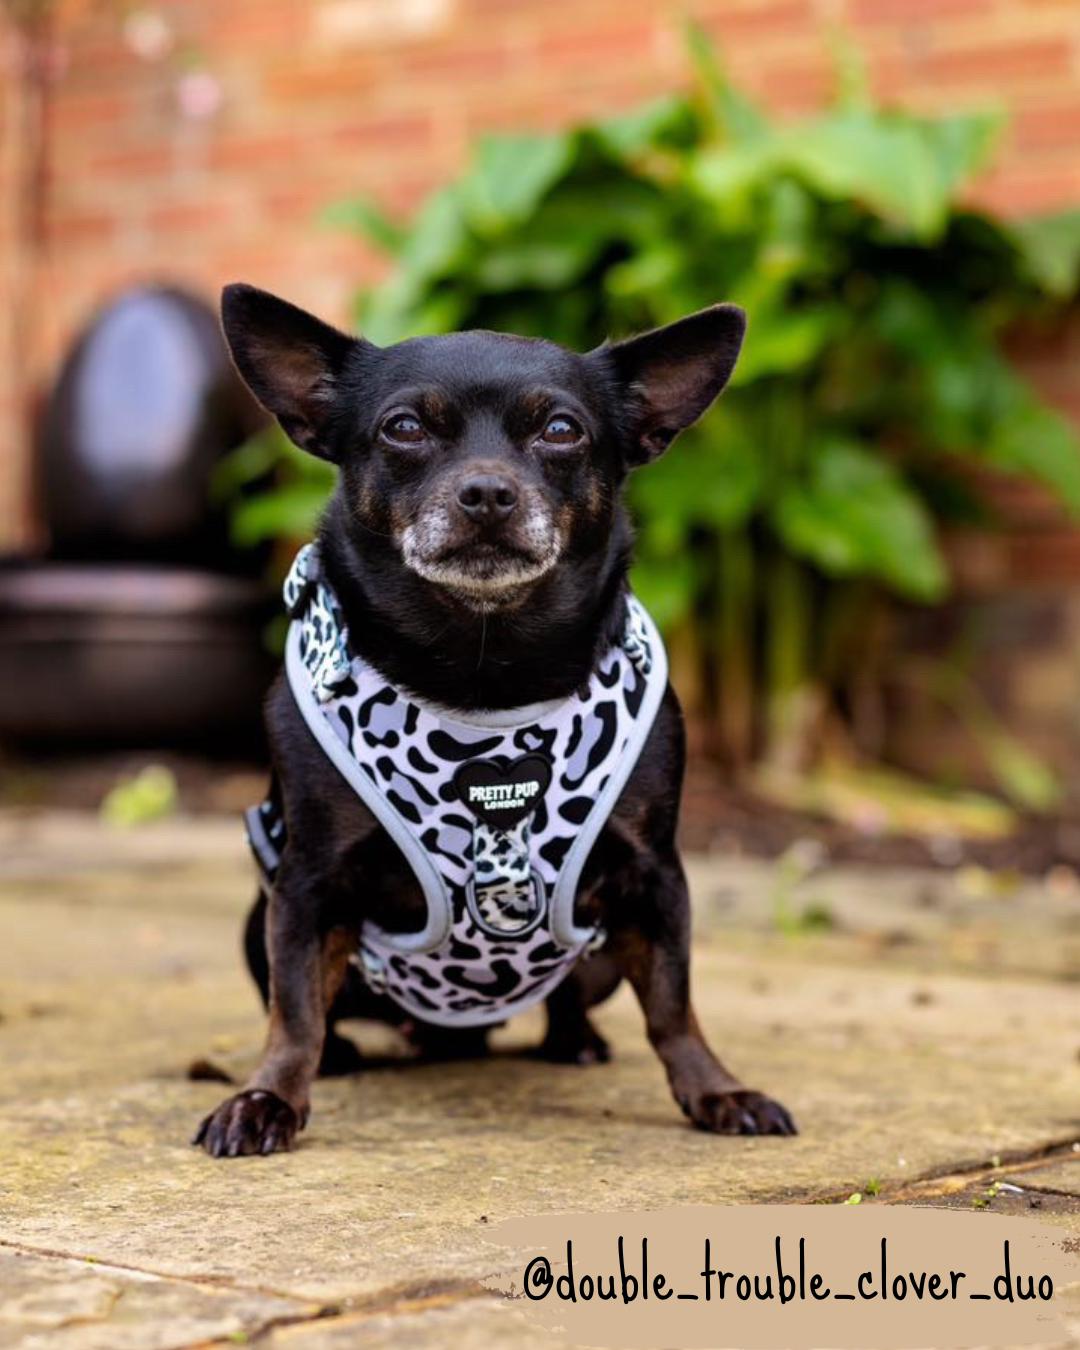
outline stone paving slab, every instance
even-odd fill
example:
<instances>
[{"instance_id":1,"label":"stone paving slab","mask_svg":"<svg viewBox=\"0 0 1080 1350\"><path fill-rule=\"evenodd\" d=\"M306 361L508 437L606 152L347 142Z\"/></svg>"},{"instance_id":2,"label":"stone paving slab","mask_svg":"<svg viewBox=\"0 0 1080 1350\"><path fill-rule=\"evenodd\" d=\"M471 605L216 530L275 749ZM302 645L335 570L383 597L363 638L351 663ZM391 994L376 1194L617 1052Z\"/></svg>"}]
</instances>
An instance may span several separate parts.
<instances>
[{"instance_id":1,"label":"stone paving slab","mask_svg":"<svg viewBox=\"0 0 1080 1350\"><path fill-rule=\"evenodd\" d=\"M795 846L786 859L773 863L757 859L724 860L701 854L688 859L688 871L700 933L723 934L750 954L785 933L796 944L800 960L876 962L902 968L1030 975L1070 981L1080 980L1080 882L1066 869L1044 881L970 867L952 871L806 863L801 859L815 851Z\"/></svg>"},{"instance_id":2,"label":"stone paving slab","mask_svg":"<svg viewBox=\"0 0 1080 1350\"><path fill-rule=\"evenodd\" d=\"M82 1261L0 1248L0 1347L33 1350L153 1350L164 1345L181 1345L246 1336L247 1329L312 1315L317 1307L236 1288L215 1288Z\"/></svg>"},{"instance_id":3,"label":"stone paving slab","mask_svg":"<svg viewBox=\"0 0 1080 1350\"><path fill-rule=\"evenodd\" d=\"M0 1336L15 1344L163 1348L256 1331L285 1317L268 1344L326 1347L355 1344L534 1345L512 1309L480 1295L479 1282L506 1263L484 1234L498 1219L528 1213L844 1196L876 1180L884 1190L998 1156L1006 1163L1080 1134L1080 984L983 972L879 959L851 920L823 946L777 932L703 920L695 957L696 1001L706 1030L734 1067L792 1107L804 1132L797 1140L722 1140L687 1129L671 1100L631 997L623 990L597 1019L618 1054L615 1064L586 1070L537 1064L519 1053L539 1036L539 1018L523 1018L498 1036L499 1052L485 1062L436 1066L391 1062L349 1079L317 1084L312 1126L292 1155L215 1162L186 1144L197 1120L227 1089L185 1080L186 1065L205 1055L241 1074L256 1056L264 1022L239 958L239 923L250 897L250 874L234 822L176 822L123 836L82 819L0 819L0 1238L59 1304L57 1325L19 1328L29 1291L0 1277ZM181 1313L210 1328L180 1339L163 1330L174 1294ZM697 891L729 884L722 861L693 863ZM401 1052L391 1033L366 1026L357 1032L366 1052ZM112 1314L102 1301L114 1285L123 1291ZM769 874L760 874L756 894L765 906ZM109 1315L79 1320L87 1303Z\"/></svg>"},{"instance_id":4,"label":"stone paving slab","mask_svg":"<svg viewBox=\"0 0 1080 1350\"><path fill-rule=\"evenodd\" d=\"M1080 1154L1075 1153L1070 1157L1048 1160L1045 1164L1012 1171L1006 1167L1003 1172L1004 1179L1028 1190L1033 1190L1080 1199Z\"/></svg>"}]
</instances>

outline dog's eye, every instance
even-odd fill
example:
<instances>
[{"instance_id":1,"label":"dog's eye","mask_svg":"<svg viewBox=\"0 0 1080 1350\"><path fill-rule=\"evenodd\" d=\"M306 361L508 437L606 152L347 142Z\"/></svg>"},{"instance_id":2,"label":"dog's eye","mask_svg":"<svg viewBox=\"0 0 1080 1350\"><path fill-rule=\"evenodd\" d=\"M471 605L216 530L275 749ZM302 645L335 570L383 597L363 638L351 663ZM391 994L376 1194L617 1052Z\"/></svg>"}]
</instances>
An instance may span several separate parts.
<instances>
[{"instance_id":1,"label":"dog's eye","mask_svg":"<svg viewBox=\"0 0 1080 1350\"><path fill-rule=\"evenodd\" d=\"M573 447L579 445L584 439L585 433L578 422L567 414L559 414L549 419L539 439L540 445L556 447Z\"/></svg>"},{"instance_id":2,"label":"dog's eye","mask_svg":"<svg viewBox=\"0 0 1080 1350\"><path fill-rule=\"evenodd\" d=\"M384 421L380 428L380 434L391 443L405 445L416 445L427 439L426 431L420 421L412 415L400 413L391 416Z\"/></svg>"}]
</instances>

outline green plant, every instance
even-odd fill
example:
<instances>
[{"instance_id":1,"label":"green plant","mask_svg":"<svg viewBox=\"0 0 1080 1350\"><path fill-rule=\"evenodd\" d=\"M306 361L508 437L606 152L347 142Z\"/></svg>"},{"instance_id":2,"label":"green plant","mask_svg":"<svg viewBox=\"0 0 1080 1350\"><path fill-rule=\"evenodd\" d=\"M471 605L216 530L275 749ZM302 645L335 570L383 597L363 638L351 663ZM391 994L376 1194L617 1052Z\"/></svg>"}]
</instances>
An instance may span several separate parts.
<instances>
[{"instance_id":1,"label":"green plant","mask_svg":"<svg viewBox=\"0 0 1080 1350\"><path fill-rule=\"evenodd\" d=\"M620 117L553 134L485 137L465 175L433 196L407 227L389 221L367 199L342 203L328 214L333 223L361 231L393 256L389 278L358 297L356 316L367 337L385 344L419 333L475 326L545 336L584 350L612 335L663 323L720 298L741 303L751 316L747 343L730 388L717 407L660 462L631 481L631 501L640 531L634 585L667 631L683 671L691 666L716 749L737 767L762 754L773 767L798 766L849 734L850 715L888 655L890 604L939 602L950 584L938 532L950 522L992 526L973 468L1038 478L1073 512L1080 512L1080 448L1067 422L1046 406L1000 353L1000 335L1017 318L1036 321L1074 296L1080 265L1080 213L1013 224L965 204L962 191L990 153L1002 119L985 113L933 118L871 105L855 62L844 60L834 106L796 126L773 122L731 85L701 32L690 30L693 87ZM306 461L289 454L275 492L244 503L236 523L245 538L306 531L326 485ZM262 445L261 472L281 450L280 438Z\"/></svg>"}]
</instances>

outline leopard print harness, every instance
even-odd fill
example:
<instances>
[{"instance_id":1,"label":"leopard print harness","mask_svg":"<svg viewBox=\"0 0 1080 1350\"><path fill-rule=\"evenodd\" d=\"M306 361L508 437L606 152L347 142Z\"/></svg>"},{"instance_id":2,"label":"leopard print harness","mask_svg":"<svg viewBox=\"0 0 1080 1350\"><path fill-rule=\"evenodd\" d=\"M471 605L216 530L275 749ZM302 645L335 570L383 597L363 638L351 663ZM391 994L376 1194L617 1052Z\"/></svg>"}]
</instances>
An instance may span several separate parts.
<instances>
[{"instance_id":1,"label":"leopard print harness","mask_svg":"<svg viewBox=\"0 0 1080 1350\"><path fill-rule=\"evenodd\" d=\"M340 606L310 543L297 556L284 587L285 606L292 617L286 648L286 674L297 705L324 752L402 850L426 897L427 921L419 931L391 932L365 920L354 962L372 989L384 992L416 1019L446 1026L479 1026L500 1022L546 998L580 958L605 940L603 930L577 926L573 907L584 862L639 757L667 685L667 663L661 639L643 606L629 596L624 637L601 658L587 686L566 699L501 712L470 712L442 708L394 686L352 649ZM273 801L247 812L248 836L267 888L271 887L285 839L285 823Z\"/></svg>"}]
</instances>

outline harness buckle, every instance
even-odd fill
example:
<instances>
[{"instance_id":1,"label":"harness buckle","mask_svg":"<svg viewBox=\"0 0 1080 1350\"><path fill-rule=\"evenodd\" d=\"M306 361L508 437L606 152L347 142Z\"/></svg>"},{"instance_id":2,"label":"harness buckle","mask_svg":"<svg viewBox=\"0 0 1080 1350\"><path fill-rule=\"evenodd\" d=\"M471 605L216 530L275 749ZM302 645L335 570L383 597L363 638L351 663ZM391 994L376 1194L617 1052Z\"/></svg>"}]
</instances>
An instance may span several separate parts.
<instances>
[{"instance_id":1,"label":"harness buckle","mask_svg":"<svg viewBox=\"0 0 1080 1350\"><path fill-rule=\"evenodd\" d=\"M473 920L482 931L490 937L503 940L522 938L534 932L543 920L547 911L546 889L543 880L535 870L531 870L524 891L498 878L493 882L477 883L475 874L468 879L465 886L466 905Z\"/></svg>"}]
</instances>

